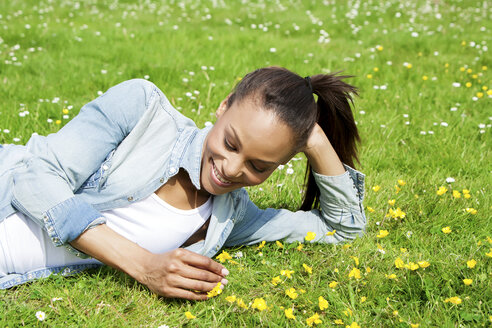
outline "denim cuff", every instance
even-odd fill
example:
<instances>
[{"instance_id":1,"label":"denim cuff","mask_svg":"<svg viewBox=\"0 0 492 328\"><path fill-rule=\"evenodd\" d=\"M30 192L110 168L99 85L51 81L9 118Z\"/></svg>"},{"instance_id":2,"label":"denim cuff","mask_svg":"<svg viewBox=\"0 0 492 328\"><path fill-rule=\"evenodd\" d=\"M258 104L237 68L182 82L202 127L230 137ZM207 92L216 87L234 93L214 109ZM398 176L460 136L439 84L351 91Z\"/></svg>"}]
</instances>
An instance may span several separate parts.
<instances>
[{"instance_id":1,"label":"denim cuff","mask_svg":"<svg viewBox=\"0 0 492 328\"><path fill-rule=\"evenodd\" d=\"M48 210L43 216L43 219L47 233L55 246L60 246L74 240L82 233L86 230L98 224L105 223L103 215L89 204L76 197L71 197Z\"/></svg>"}]
</instances>

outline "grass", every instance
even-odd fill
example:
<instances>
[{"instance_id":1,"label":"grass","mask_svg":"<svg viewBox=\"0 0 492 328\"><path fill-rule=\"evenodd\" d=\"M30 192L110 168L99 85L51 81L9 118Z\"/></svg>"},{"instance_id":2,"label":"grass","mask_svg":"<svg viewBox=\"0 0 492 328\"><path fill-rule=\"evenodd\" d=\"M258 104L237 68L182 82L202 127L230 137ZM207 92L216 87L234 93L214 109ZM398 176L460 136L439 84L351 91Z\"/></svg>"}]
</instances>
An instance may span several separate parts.
<instances>
[{"instance_id":1,"label":"grass","mask_svg":"<svg viewBox=\"0 0 492 328\"><path fill-rule=\"evenodd\" d=\"M366 235L347 246L306 244L300 252L296 243L279 248L274 242L259 250L253 247L225 250L232 255L241 250L243 256L226 265L232 274L222 295L200 303L159 298L124 274L107 267L64 278L56 276L0 292L0 326L78 326L97 327L128 326L157 327L161 325L200 327L284 327L307 326L306 319L318 312L323 326L382 327L487 327L492 323L491 209L491 119L490 74L491 10L485 1L271 1L226 2L222 1L26 1L13 0L0 2L0 143L25 144L32 133L46 134L55 132L101 91L126 79L146 77L158 85L178 109L196 121L199 127L214 119L214 110L243 74L266 65L282 65L304 76L340 70L355 77L349 81L361 89L354 110L362 138L360 170L366 174L365 204L369 221ZM261 207L287 207L294 210L299 204L304 161L291 161L295 175L279 169L264 185L249 189L251 198ZM258 298L265 299L269 310L244 309L225 300L233 294L247 304ZM413 270L395 267L398 256L404 263L428 261L430 266ZM283 283L274 286L270 281L284 269L294 270L291 280L281 275ZM390 208L398 207L407 215L397 220L386 216ZM293 286L300 296L291 300L284 291ZM318 307L319 295L328 300L329 307L322 311ZM285 318L284 309L294 307L295 320ZM444 301L456 295L463 301L459 305ZM47 319L39 322L34 313L44 310ZM348 275L356 267L362 272L359 279ZM312 275L304 271L303 262L313 267ZM442 196L435 193L441 185L448 189ZM466 263L473 258L478 263L472 270ZM378 238L379 230L388 230L388 237ZM464 278L474 280L469 287L462 283ZM184 312L189 311L197 318L186 319ZM463 189L469 189L471 198L464 198ZM476 208L476 214L466 213L465 208ZM453 197L452 190L460 191L461 198ZM335 288L328 287L331 281L339 282ZM449 235L441 229L450 226ZM448 177L456 182L446 183Z\"/></svg>"}]
</instances>

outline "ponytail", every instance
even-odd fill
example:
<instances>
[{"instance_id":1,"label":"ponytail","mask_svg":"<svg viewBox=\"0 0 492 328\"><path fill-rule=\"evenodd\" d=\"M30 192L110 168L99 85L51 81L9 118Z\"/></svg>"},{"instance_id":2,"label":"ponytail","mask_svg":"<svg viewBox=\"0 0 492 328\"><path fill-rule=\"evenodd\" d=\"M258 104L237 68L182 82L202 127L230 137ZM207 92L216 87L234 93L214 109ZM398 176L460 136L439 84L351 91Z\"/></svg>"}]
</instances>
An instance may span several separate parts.
<instances>
[{"instance_id":1,"label":"ponytail","mask_svg":"<svg viewBox=\"0 0 492 328\"><path fill-rule=\"evenodd\" d=\"M338 72L330 74L321 74L312 76L310 80L313 91L318 97L317 104L317 109L318 117L317 122L326 135L341 161L349 166L354 167L354 161L360 164L357 154L357 143L360 143L360 138L350 105L353 101L352 95L358 95L356 87L346 83L342 80L352 76L337 76ZM305 193L303 202L300 208L302 210L310 210L314 208L319 208L319 204L320 190L316 184L310 163L308 161L305 176Z\"/></svg>"}]
</instances>

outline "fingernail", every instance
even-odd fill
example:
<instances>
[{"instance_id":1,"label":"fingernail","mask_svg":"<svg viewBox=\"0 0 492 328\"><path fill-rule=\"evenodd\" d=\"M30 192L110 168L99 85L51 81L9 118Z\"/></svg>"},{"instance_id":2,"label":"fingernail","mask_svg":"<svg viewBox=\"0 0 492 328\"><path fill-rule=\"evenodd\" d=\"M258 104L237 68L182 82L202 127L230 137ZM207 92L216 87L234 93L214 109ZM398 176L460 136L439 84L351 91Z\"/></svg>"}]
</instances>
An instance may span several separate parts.
<instances>
[{"instance_id":1,"label":"fingernail","mask_svg":"<svg viewBox=\"0 0 492 328\"><path fill-rule=\"evenodd\" d=\"M224 289L224 285L221 284L219 287L220 289Z\"/></svg>"},{"instance_id":2,"label":"fingernail","mask_svg":"<svg viewBox=\"0 0 492 328\"><path fill-rule=\"evenodd\" d=\"M228 270L224 268L221 272L223 276L227 276L229 273L229 271Z\"/></svg>"},{"instance_id":3,"label":"fingernail","mask_svg":"<svg viewBox=\"0 0 492 328\"><path fill-rule=\"evenodd\" d=\"M222 285L227 285L228 284L228 280L224 278L221 280Z\"/></svg>"}]
</instances>

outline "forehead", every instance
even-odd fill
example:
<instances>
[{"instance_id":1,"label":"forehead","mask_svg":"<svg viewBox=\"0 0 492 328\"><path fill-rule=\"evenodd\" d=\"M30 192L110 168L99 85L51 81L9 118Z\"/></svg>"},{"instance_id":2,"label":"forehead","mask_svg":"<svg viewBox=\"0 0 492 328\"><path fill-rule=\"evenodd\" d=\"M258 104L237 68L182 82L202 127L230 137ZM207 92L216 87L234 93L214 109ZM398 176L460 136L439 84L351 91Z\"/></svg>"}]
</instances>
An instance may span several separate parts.
<instances>
[{"instance_id":1,"label":"forehead","mask_svg":"<svg viewBox=\"0 0 492 328\"><path fill-rule=\"evenodd\" d=\"M250 100L245 99L240 102L232 104L230 108L226 110L223 116L223 121L226 134L234 138L237 136L241 144L243 153L252 159L257 159L279 163L287 162L293 154L294 150L294 137L291 128L281 121L273 111L263 109Z\"/></svg>"}]
</instances>

